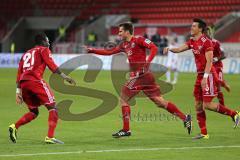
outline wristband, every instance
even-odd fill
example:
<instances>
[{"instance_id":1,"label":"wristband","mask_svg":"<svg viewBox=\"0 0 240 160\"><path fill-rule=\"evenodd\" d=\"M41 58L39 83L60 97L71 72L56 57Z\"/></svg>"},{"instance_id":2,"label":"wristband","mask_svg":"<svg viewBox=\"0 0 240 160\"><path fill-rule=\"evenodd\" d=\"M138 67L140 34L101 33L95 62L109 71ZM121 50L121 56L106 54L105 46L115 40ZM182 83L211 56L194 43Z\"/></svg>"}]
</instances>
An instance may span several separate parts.
<instances>
[{"instance_id":1,"label":"wristband","mask_svg":"<svg viewBox=\"0 0 240 160\"><path fill-rule=\"evenodd\" d=\"M203 79L204 78L208 78L209 74L208 73L204 73Z\"/></svg>"},{"instance_id":2,"label":"wristband","mask_svg":"<svg viewBox=\"0 0 240 160\"><path fill-rule=\"evenodd\" d=\"M20 88L16 88L16 94L20 94L21 93L21 89Z\"/></svg>"}]
</instances>

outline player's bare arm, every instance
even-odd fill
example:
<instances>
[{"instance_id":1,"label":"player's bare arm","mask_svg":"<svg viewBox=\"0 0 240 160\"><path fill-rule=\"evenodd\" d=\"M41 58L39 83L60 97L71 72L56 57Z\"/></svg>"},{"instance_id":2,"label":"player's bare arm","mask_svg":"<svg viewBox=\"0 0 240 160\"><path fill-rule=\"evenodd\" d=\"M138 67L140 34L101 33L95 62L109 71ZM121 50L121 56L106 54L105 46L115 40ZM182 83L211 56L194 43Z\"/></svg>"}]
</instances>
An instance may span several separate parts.
<instances>
[{"instance_id":1,"label":"player's bare arm","mask_svg":"<svg viewBox=\"0 0 240 160\"><path fill-rule=\"evenodd\" d=\"M65 74L66 73L61 72L59 68L56 68L58 69L54 72L58 74L65 80L70 84L74 85L75 87L76 83L75 80Z\"/></svg>"},{"instance_id":2,"label":"player's bare arm","mask_svg":"<svg viewBox=\"0 0 240 160\"><path fill-rule=\"evenodd\" d=\"M206 65L204 73L205 71L204 76L204 77L201 84L203 89L204 88L205 88L207 84L207 79L210 73L212 65L213 59L213 51L208 51L205 53L206 61Z\"/></svg>"},{"instance_id":3,"label":"player's bare arm","mask_svg":"<svg viewBox=\"0 0 240 160\"><path fill-rule=\"evenodd\" d=\"M168 47L164 48L163 53L163 54L167 54L169 50L170 51L174 53L180 53L185 51L189 49L188 45L185 44L181 46L176 48L170 48Z\"/></svg>"},{"instance_id":4,"label":"player's bare arm","mask_svg":"<svg viewBox=\"0 0 240 160\"><path fill-rule=\"evenodd\" d=\"M16 96L16 104L21 105L23 102L22 94L21 89L19 83L17 83Z\"/></svg>"},{"instance_id":5,"label":"player's bare arm","mask_svg":"<svg viewBox=\"0 0 240 160\"><path fill-rule=\"evenodd\" d=\"M23 102L22 93L19 80L20 79L20 75L21 75L23 71L22 70L23 62L24 61L20 60L19 64L17 77L16 82L17 87L16 90L16 104L21 105Z\"/></svg>"},{"instance_id":6,"label":"player's bare arm","mask_svg":"<svg viewBox=\"0 0 240 160\"><path fill-rule=\"evenodd\" d=\"M60 70L57 66L52 58L51 53L51 52L47 47L42 53L41 51L42 57L44 61L47 65L50 70L54 73L55 73L59 74L62 78L68 82L69 84L76 85L75 79L74 81L73 79L62 72Z\"/></svg>"},{"instance_id":7,"label":"player's bare arm","mask_svg":"<svg viewBox=\"0 0 240 160\"><path fill-rule=\"evenodd\" d=\"M19 81L17 80L16 84L17 84L17 88L16 88L16 104L21 105L23 103L22 93ZM20 71L20 70L19 70ZM18 79L18 78L17 79Z\"/></svg>"}]
</instances>

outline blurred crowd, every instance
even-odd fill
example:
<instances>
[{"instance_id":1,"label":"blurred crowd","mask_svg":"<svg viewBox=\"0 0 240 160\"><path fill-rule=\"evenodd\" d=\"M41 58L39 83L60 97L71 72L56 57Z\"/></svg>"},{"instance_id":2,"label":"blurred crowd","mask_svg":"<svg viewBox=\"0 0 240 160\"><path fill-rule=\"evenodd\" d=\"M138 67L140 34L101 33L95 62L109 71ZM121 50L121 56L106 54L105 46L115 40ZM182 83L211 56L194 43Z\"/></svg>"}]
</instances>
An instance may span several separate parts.
<instances>
[{"instance_id":1,"label":"blurred crowd","mask_svg":"<svg viewBox=\"0 0 240 160\"><path fill-rule=\"evenodd\" d=\"M148 39L150 39L154 44L155 42L156 47L157 45L159 49L159 54L162 55L163 53L163 48L168 46L168 42L169 43L167 38L165 36L161 36L157 31L157 33L153 35L150 37L145 33L143 36Z\"/></svg>"}]
</instances>

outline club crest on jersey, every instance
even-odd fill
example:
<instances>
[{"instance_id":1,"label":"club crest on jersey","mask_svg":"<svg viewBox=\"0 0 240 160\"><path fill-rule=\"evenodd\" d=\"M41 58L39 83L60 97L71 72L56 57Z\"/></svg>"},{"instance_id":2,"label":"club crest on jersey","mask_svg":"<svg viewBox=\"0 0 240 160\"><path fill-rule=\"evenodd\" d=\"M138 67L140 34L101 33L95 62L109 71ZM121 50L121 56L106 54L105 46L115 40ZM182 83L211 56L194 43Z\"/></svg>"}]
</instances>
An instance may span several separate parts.
<instances>
[{"instance_id":1,"label":"club crest on jersey","mask_svg":"<svg viewBox=\"0 0 240 160\"><path fill-rule=\"evenodd\" d=\"M195 54L200 54L200 51L198 50L192 49L192 52Z\"/></svg>"},{"instance_id":2,"label":"club crest on jersey","mask_svg":"<svg viewBox=\"0 0 240 160\"><path fill-rule=\"evenodd\" d=\"M128 56L131 56L132 54L132 50L128 50L127 53Z\"/></svg>"}]
</instances>

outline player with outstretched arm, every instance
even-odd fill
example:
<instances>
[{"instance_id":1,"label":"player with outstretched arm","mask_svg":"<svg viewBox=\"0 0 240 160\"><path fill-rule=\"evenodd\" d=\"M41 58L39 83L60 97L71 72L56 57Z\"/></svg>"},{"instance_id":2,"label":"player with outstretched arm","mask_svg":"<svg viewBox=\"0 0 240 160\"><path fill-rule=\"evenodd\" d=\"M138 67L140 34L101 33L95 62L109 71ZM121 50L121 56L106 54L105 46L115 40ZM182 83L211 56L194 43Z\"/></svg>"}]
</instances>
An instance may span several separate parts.
<instances>
[{"instance_id":1,"label":"player with outstretched arm","mask_svg":"<svg viewBox=\"0 0 240 160\"><path fill-rule=\"evenodd\" d=\"M122 88L120 99L121 106L122 112L123 124L123 128L117 132L111 135L115 138L123 137L126 136L130 136L131 134L129 123L130 117L131 112L129 104L129 100L136 95L141 91L143 91L147 97L155 103L158 107L166 109L169 112L179 117L183 121L185 126L190 134L192 127L192 123L191 116L187 115L180 111L176 105L171 102L166 100L161 96L160 87L156 84L155 79L153 75L149 70L149 66L156 54L158 49L151 41L142 37L138 37L133 35L133 26L131 22L127 22L119 25L119 35L124 42L119 45L111 50L99 49L85 47L88 53L94 53L100 55L107 55L105 56L116 54L122 52L126 53L129 62L130 68L130 78L127 82ZM146 49L150 49L150 55L146 58Z\"/></svg>"},{"instance_id":2,"label":"player with outstretched arm","mask_svg":"<svg viewBox=\"0 0 240 160\"><path fill-rule=\"evenodd\" d=\"M195 106L197 117L198 124L201 130L201 133L197 135L194 139L208 139L209 137L207 130L206 123L206 118L205 109L206 109L225 115L230 116L235 123L234 128L238 126L240 118L240 113L229 108L223 105L212 102L212 100L216 97L217 93L217 80L214 75L216 71L212 64L213 62L213 46L212 42L204 33L206 29L206 23L201 19L195 18L193 21L191 28L191 36L190 40L183 45L177 48L164 48L164 53L166 53L170 50L171 52L178 53L191 49L194 55L197 71L197 76L194 88Z\"/></svg>"},{"instance_id":3,"label":"player with outstretched arm","mask_svg":"<svg viewBox=\"0 0 240 160\"><path fill-rule=\"evenodd\" d=\"M17 143L17 132L20 127L30 122L35 119L39 115L39 111L38 107L41 105L45 105L49 112L48 123L48 133L45 139L45 143L52 144L58 143L62 144L63 142L55 138L54 137L54 132L57 125L58 119L58 115L54 96L47 83L43 79L43 74L45 70L46 66L54 73L61 75L61 77L69 83L74 85L76 84L74 80L66 75L60 71L58 67L53 60L51 52L49 49L50 44L47 36L44 33L35 35L35 42L36 46L23 54L21 59L19 65L16 83L17 83L16 96L16 103L19 104L26 103L29 110L30 111L20 118L17 122L10 125L9 128L10 139L13 143Z\"/></svg>"}]
</instances>

